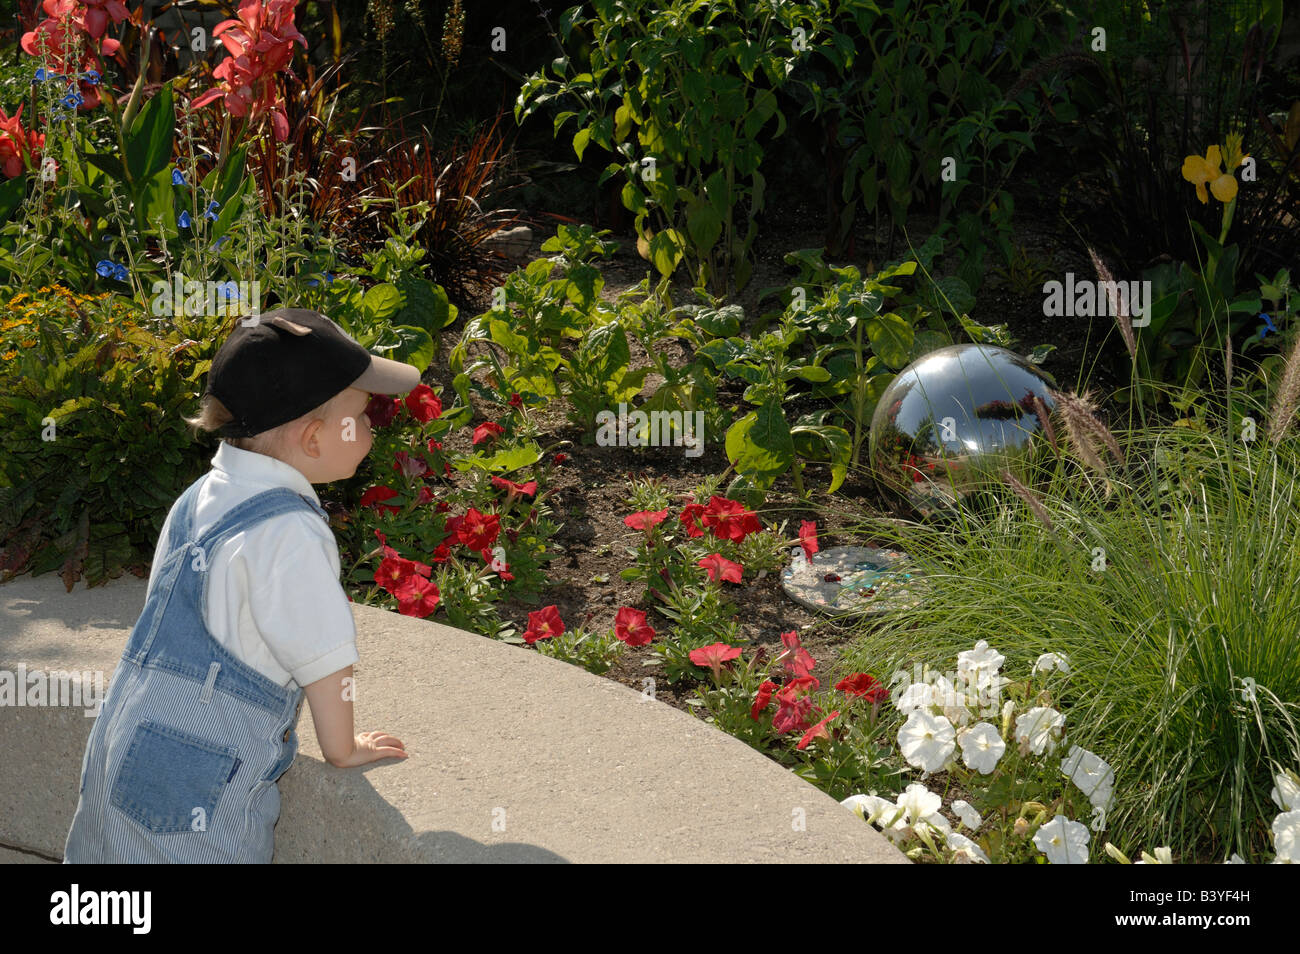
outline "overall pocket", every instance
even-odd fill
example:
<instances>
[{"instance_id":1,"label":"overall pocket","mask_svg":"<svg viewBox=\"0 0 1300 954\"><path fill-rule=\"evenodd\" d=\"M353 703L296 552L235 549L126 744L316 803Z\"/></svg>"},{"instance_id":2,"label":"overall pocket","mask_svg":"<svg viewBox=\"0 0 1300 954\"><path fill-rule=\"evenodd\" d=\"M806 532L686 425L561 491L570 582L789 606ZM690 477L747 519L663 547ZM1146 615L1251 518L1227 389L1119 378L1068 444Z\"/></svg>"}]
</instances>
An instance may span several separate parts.
<instances>
[{"instance_id":1,"label":"overall pocket","mask_svg":"<svg viewBox=\"0 0 1300 954\"><path fill-rule=\"evenodd\" d=\"M110 803L151 832L158 833L206 830L210 825L223 790L234 775L239 763L236 750L145 719L137 725L132 740L112 786Z\"/></svg>"}]
</instances>

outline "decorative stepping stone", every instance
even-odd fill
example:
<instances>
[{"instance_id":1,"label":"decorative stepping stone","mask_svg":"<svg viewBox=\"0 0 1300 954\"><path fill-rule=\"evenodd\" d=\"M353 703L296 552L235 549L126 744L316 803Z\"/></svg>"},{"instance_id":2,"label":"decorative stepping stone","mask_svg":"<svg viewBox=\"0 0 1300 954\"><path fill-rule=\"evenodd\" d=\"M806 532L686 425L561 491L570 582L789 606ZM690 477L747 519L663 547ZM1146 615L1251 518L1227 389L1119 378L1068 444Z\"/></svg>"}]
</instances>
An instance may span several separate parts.
<instances>
[{"instance_id":1,"label":"decorative stepping stone","mask_svg":"<svg viewBox=\"0 0 1300 954\"><path fill-rule=\"evenodd\" d=\"M849 613L876 614L915 607L920 601L917 575L907 569L908 557L902 551L860 546L839 546L820 551L809 562L801 547L793 549L792 565L782 571L782 586L788 597L810 610L831 615Z\"/></svg>"}]
</instances>

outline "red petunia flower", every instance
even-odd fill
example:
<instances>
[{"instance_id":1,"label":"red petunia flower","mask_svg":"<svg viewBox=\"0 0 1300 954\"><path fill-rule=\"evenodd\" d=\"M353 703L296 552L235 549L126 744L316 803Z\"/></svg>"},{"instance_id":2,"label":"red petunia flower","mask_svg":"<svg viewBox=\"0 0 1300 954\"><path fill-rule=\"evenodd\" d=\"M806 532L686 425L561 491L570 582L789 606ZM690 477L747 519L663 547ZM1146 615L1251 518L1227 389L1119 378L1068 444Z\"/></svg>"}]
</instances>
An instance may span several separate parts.
<instances>
[{"instance_id":1,"label":"red petunia flower","mask_svg":"<svg viewBox=\"0 0 1300 954\"><path fill-rule=\"evenodd\" d=\"M391 488L383 485L378 485L366 491L360 499L360 506L372 506L378 511L385 511L391 513L399 513L401 508L396 506L383 504L379 501L388 500L398 496L397 492Z\"/></svg>"},{"instance_id":2,"label":"red petunia flower","mask_svg":"<svg viewBox=\"0 0 1300 954\"><path fill-rule=\"evenodd\" d=\"M394 469L408 477L419 477L429 473L428 463L424 458L412 455L406 451L398 451L395 455Z\"/></svg>"},{"instance_id":3,"label":"red petunia flower","mask_svg":"<svg viewBox=\"0 0 1300 954\"><path fill-rule=\"evenodd\" d=\"M440 592L438 586L430 580L420 575L412 575L392 594L399 600L399 614L422 618L432 615L440 601Z\"/></svg>"},{"instance_id":4,"label":"red petunia flower","mask_svg":"<svg viewBox=\"0 0 1300 954\"><path fill-rule=\"evenodd\" d=\"M701 522L701 518L705 511L704 505L693 503L685 506L679 518L689 537L696 538L704 536L705 531Z\"/></svg>"},{"instance_id":5,"label":"red petunia flower","mask_svg":"<svg viewBox=\"0 0 1300 954\"><path fill-rule=\"evenodd\" d=\"M796 631L780 634L785 650L775 658L774 663L784 663L784 668L796 677L808 676L815 665L815 660L802 646Z\"/></svg>"},{"instance_id":6,"label":"red petunia flower","mask_svg":"<svg viewBox=\"0 0 1300 954\"><path fill-rule=\"evenodd\" d=\"M376 528L374 534L383 548L382 552L385 558L398 558L398 552L387 544L386 535Z\"/></svg>"},{"instance_id":7,"label":"red petunia flower","mask_svg":"<svg viewBox=\"0 0 1300 954\"><path fill-rule=\"evenodd\" d=\"M523 403L521 396L517 393L512 393L508 403L512 408L519 409L522 407Z\"/></svg>"},{"instance_id":8,"label":"red petunia flower","mask_svg":"<svg viewBox=\"0 0 1300 954\"><path fill-rule=\"evenodd\" d=\"M558 465L562 465L568 459L568 455L563 453L556 453L554 456L554 462Z\"/></svg>"},{"instance_id":9,"label":"red petunia flower","mask_svg":"<svg viewBox=\"0 0 1300 954\"><path fill-rule=\"evenodd\" d=\"M739 543L750 533L760 531L762 526L756 514L746 508L739 502L713 495L704 511L702 518L703 523L717 538L730 540Z\"/></svg>"},{"instance_id":10,"label":"red petunia flower","mask_svg":"<svg viewBox=\"0 0 1300 954\"><path fill-rule=\"evenodd\" d=\"M372 396L364 411L365 416L369 419L372 427L384 427L391 423L401 405L400 400L387 395L378 394Z\"/></svg>"},{"instance_id":11,"label":"red petunia flower","mask_svg":"<svg viewBox=\"0 0 1300 954\"><path fill-rule=\"evenodd\" d=\"M775 694L778 704L778 710L773 719L773 727L778 733L782 734L792 731L799 731L808 728L808 715L816 709L811 698L806 692L818 688L820 684L818 680L809 676L794 679Z\"/></svg>"},{"instance_id":12,"label":"red petunia flower","mask_svg":"<svg viewBox=\"0 0 1300 954\"><path fill-rule=\"evenodd\" d=\"M432 493L427 486L421 486L417 493L417 503L421 504L425 504L433 501L434 498Z\"/></svg>"},{"instance_id":13,"label":"red petunia flower","mask_svg":"<svg viewBox=\"0 0 1300 954\"><path fill-rule=\"evenodd\" d=\"M765 679L759 687L753 704L750 711L751 718L757 722L760 718L759 713L766 709L770 703L773 692L777 688L777 684Z\"/></svg>"},{"instance_id":14,"label":"red petunia flower","mask_svg":"<svg viewBox=\"0 0 1300 954\"><path fill-rule=\"evenodd\" d=\"M743 566L723 558L720 554L715 553L698 561L697 565L703 568L707 571L710 580L715 582L726 581L737 583L742 582Z\"/></svg>"},{"instance_id":15,"label":"red petunia flower","mask_svg":"<svg viewBox=\"0 0 1300 954\"><path fill-rule=\"evenodd\" d=\"M624 519L625 525L634 530L642 530L649 533L651 529L665 520L668 512L666 509L659 511L645 511L632 514Z\"/></svg>"},{"instance_id":16,"label":"red petunia flower","mask_svg":"<svg viewBox=\"0 0 1300 954\"><path fill-rule=\"evenodd\" d=\"M849 695L861 698L874 705L882 703L889 699L889 690L873 676L866 673L855 673L843 679L835 685L835 689L842 691Z\"/></svg>"},{"instance_id":17,"label":"red petunia flower","mask_svg":"<svg viewBox=\"0 0 1300 954\"><path fill-rule=\"evenodd\" d=\"M630 607L622 607L616 615L614 629L616 637L630 646L641 646L649 644L656 634L654 629L646 623L646 613Z\"/></svg>"},{"instance_id":18,"label":"red petunia flower","mask_svg":"<svg viewBox=\"0 0 1300 954\"><path fill-rule=\"evenodd\" d=\"M496 541L500 531L499 516L495 514L484 514L474 508L470 508L458 524L455 531L459 542L474 550L480 551L489 547Z\"/></svg>"},{"instance_id":19,"label":"red petunia flower","mask_svg":"<svg viewBox=\"0 0 1300 954\"><path fill-rule=\"evenodd\" d=\"M710 668L716 680L720 679L720 671L723 664L740 657L742 649L719 642L705 647L693 650L688 654L691 662L698 666Z\"/></svg>"},{"instance_id":20,"label":"red petunia flower","mask_svg":"<svg viewBox=\"0 0 1300 954\"><path fill-rule=\"evenodd\" d=\"M429 565L395 556L385 558L376 571L375 578L376 582L390 594L394 594L413 576L419 575L428 578L432 569Z\"/></svg>"},{"instance_id":21,"label":"red petunia flower","mask_svg":"<svg viewBox=\"0 0 1300 954\"><path fill-rule=\"evenodd\" d=\"M802 521L800 526L799 535L800 542L804 550L806 556L809 560L819 551L816 521Z\"/></svg>"},{"instance_id":22,"label":"red petunia flower","mask_svg":"<svg viewBox=\"0 0 1300 954\"><path fill-rule=\"evenodd\" d=\"M521 485L499 476L492 476L491 481L493 486L507 491L512 499L516 496L523 496L530 497L534 496L538 489L537 481L529 481Z\"/></svg>"},{"instance_id":23,"label":"red petunia flower","mask_svg":"<svg viewBox=\"0 0 1300 954\"><path fill-rule=\"evenodd\" d=\"M474 428L472 444L476 445L489 440L504 433L504 428L499 424L492 422L486 422Z\"/></svg>"},{"instance_id":24,"label":"red petunia flower","mask_svg":"<svg viewBox=\"0 0 1300 954\"><path fill-rule=\"evenodd\" d=\"M419 384L405 397L405 403L414 418L423 424L440 417L443 409L440 399L427 385Z\"/></svg>"},{"instance_id":25,"label":"red petunia flower","mask_svg":"<svg viewBox=\"0 0 1300 954\"><path fill-rule=\"evenodd\" d=\"M832 719L836 718L840 713L836 710L807 730L795 748L801 750L805 749L812 740L816 738L831 739L829 733L825 725Z\"/></svg>"},{"instance_id":26,"label":"red petunia flower","mask_svg":"<svg viewBox=\"0 0 1300 954\"><path fill-rule=\"evenodd\" d=\"M522 635L526 642L531 645L540 639L555 637L565 632L565 627L561 619L556 605L552 605L529 614L528 627Z\"/></svg>"}]
</instances>

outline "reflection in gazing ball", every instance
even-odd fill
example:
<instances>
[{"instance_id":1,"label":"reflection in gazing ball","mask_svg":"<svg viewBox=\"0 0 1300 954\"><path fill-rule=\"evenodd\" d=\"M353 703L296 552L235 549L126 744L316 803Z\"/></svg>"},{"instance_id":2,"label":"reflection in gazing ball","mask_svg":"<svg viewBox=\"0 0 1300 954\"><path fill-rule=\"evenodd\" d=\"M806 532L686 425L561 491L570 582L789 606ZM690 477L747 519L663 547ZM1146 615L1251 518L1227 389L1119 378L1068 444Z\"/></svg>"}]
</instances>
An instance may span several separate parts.
<instances>
[{"instance_id":1,"label":"reflection in gazing ball","mask_svg":"<svg viewBox=\"0 0 1300 954\"><path fill-rule=\"evenodd\" d=\"M1004 468L1026 483L1030 468L1048 442L1042 432L1055 404L1048 391L1057 387L1053 378L1020 355L991 345L961 344L942 348L923 356L900 372L882 394L871 421L869 452L872 467L883 484L902 495L923 515L948 507L968 491L989 480L998 480Z\"/></svg>"}]
</instances>

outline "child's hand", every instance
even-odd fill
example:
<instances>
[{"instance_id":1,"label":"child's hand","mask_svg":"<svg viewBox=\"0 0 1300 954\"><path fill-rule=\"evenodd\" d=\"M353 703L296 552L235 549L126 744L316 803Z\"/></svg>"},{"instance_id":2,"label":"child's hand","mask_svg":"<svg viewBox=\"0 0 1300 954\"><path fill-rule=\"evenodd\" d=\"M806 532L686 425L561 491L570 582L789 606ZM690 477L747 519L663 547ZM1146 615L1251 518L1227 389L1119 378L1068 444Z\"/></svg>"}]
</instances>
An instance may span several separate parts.
<instances>
[{"instance_id":1,"label":"child's hand","mask_svg":"<svg viewBox=\"0 0 1300 954\"><path fill-rule=\"evenodd\" d=\"M353 767L392 757L402 759L409 757L400 739L381 731L370 731L354 736L353 707L352 699L355 689L353 670L350 666L304 687L322 752L328 762L337 767Z\"/></svg>"},{"instance_id":2,"label":"child's hand","mask_svg":"<svg viewBox=\"0 0 1300 954\"><path fill-rule=\"evenodd\" d=\"M353 754L333 764L339 767L353 767L391 757L404 759L409 757L400 739L378 730L356 734Z\"/></svg>"}]
</instances>

